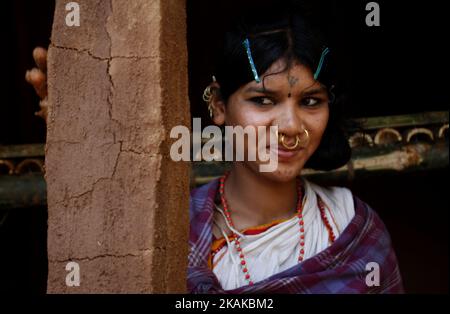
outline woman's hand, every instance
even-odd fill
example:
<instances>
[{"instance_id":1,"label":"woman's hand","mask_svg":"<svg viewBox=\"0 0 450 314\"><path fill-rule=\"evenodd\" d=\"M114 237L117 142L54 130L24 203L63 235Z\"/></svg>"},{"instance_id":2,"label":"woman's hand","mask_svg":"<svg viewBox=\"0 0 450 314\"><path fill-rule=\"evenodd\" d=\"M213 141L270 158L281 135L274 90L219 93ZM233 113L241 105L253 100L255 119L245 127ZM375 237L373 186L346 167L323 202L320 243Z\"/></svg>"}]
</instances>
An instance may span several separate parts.
<instances>
[{"instance_id":1,"label":"woman's hand","mask_svg":"<svg viewBox=\"0 0 450 314\"><path fill-rule=\"evenodd\" d=\"M37 94L40 98L40 111L36 112L35 111L35 115L42 117L47 123L48 112L49 110L47 98L47 50L40 47L36 47L33 51L33 57L38 68L35 67L30 70L27 70L25 76L26 81L31 84L34 88Z\"/></svg>"}]
</instances>

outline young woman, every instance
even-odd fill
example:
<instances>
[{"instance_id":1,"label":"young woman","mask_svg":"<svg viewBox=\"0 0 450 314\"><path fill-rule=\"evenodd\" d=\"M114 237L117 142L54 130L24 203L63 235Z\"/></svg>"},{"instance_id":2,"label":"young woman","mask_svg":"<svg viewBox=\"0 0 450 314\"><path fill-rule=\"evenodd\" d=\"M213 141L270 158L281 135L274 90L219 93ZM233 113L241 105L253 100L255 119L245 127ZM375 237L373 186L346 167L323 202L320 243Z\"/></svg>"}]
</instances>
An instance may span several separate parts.
<instances>
[{"instance_id":1,"label":"young woman","mask_svg":"<svg viewBox=\"0 0 450 314\"><path fill-rule=\"evenodd\" d=\"M260 160L234 162L232 169L221 177L192 191L190 202L190 248L188 272L188 288L191 293L399 293L403 291L399 270L388 232L376 213L348 189L340 187L321 187L301 177L301 170L306 167L321 170L337 169L350 159L350 149L341 127L336 98L332 91L334 82L329 50L318 33L307 24L305 18L293 11L263 13L256 9L226 35L222 55L219 59L213 81L203 93L213 120L217 125L240 126L278 126L278 150L269 152L278 156L278 168L272 172L259 172ZM26 72L26 78L35 88L42 100L39 115L47 119L46 95L46 49L38 48L33 52L38 68Z\"/></svg>"},{"instance_id":2,"label":"young woman","mask_svg":"<svg viewBox=\"0 0 450 314\"><path fill-rule=\"evenodd\" d=\"M337 105L332 91L334 82L332 67L329 62L329 49L316 31L308 25L305 18L292 11L265 13L255 10L226 34L222 55L219 59L212 83L205 91L204 97L214 123L223 126L278 126L278 148L278 168L272 172L259 172L260 160L234 162L231 170L219 178L192 191L190 203L190 248L188 278L188 290L193 293L396 293L403 291L399 270L388 232L376 213L348 189L340 187L321 187L301 177L301 170L306 167L322 170L331 170L346 164L350 157L350 149L339 122Z\"/></svg>"}]
</instances>

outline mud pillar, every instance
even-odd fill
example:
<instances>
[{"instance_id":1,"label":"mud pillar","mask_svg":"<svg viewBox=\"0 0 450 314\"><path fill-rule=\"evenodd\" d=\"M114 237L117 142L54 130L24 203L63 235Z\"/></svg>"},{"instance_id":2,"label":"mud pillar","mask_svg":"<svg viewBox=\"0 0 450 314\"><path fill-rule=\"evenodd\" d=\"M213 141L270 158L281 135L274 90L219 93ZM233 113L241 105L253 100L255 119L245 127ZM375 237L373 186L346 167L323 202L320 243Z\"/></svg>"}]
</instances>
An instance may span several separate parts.
<instances>
[{"instance_id":1,"label":"mud pillar","mask_svg":"<svg viewBox=\"0 0 450 314\"><path fill-rule=\"evenodd\" d=\"M187 60L185 0L105 0L77 1L57 0L48 60L49 101L51 108L48 123L45 166L48 197L48 256L49 260L48 293L151 293L184 292L186 288L186 273L188 246L188 220L189 164L171 161L169 151L172 141L168 135L174 125L189 125L190 119L187 86ZM65 5L71 1L79 4L80 26L67 26L66 17L71 11ZM77 262L80 270L80 286L67 286L66 278L74 268L65 269L68 262Z\"/></svg>"}]
</instances>

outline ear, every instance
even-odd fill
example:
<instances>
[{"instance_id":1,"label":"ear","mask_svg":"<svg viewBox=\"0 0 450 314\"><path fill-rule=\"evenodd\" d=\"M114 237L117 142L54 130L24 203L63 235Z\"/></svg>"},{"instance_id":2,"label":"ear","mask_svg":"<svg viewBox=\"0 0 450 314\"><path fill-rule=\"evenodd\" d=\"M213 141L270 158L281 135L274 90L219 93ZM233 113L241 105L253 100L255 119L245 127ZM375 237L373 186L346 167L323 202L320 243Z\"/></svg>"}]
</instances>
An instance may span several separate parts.
<instances>
[{"instance_id":1,"label":"ear","mask_svg":"<svg viewBox=\"0 0 450 314\"><path fill-rule=\"evenodd\" d=\"M220 94L220 86L217 82L213 82L210 86L215 91L212 98L211 102L213 113L213 122L217 125L221 126L225 123L226 111L226 105Z\"/></svg>"}]
</instances>

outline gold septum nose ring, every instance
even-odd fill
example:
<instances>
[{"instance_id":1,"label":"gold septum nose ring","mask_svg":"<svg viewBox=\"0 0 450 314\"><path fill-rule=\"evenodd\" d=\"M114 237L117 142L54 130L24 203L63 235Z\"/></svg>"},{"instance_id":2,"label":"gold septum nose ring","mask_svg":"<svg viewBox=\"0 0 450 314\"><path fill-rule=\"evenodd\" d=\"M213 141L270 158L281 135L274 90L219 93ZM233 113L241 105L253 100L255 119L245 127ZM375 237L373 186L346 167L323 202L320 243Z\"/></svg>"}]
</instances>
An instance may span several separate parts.
<instances>
[{"instance_id":1,"label":"gold septum nose ring","mask_svg":"<svg viewBox=\"0 0 450 314\"><path fill-rule=\"evenodd\" d=\"M276 135L278 139L278 142L285 148L289 150L293 150L297 148L302 144L307 143L309 140L309 133L307 129L304 129L303 132L305 135L304 139L302 140L299 135L299 134L296 135L294 144L288 145L290 144L286 143L286 136L284 133L280 133L276 132Z\"/></svg>"}]
</instances>

